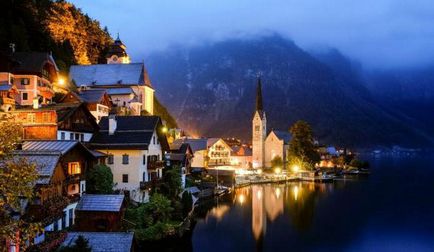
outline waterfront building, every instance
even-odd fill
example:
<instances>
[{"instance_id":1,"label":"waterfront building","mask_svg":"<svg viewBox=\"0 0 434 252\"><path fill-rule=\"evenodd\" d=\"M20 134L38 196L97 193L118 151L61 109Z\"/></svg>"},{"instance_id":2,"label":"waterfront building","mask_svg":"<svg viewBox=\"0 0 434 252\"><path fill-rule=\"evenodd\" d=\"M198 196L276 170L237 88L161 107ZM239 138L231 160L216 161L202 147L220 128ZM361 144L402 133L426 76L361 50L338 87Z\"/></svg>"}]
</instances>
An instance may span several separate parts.
<instances>
[{"instance_id":1,"label":"waterfront building","mask_svg":"<svg viewBox=\"0 0 434 252\"><path fill-rule=\"evenodd\" d=\"M104 153L108 156L106 164L111 168L116 189L122 190L127 192L132 200L139 202L147 202L149 198L149 191L152 181L156 181L162 177L162 171L164 167L163 155L169 148L160 117L156 116L112 116L102 118L99 124L100 128L99 132L94 135L90 142L90 146L94 149Z\"/></svg>"},{"instance_id":2,"label":"waterfront building","mask_svg":"<svg viewBox=\"0 0 434 252\"><path fill-rule=\"evenodd\" d=\"M193 156L193 152L189 144L187 143L176 144L172 143L171 145L170 143L170 151L165 154L166 167L179 167L181 170L181 176L182 188L186 187L185 186L186 176L190 174L191 170L191 165Z\"/></svg>"},{"instance_id":3,"label":"waterfront building","mask_svg":"<svg viewBox=\"0 0 434 252\"><path fill-rule=\"evenodd\" d=\"M252 158L253 168L263 168L265 161L265 141L267 129L267 123L265 111L263 110L262 95L262 89L261 80L259 77L258 80L256 94L256 104L252 122Z\"/></svg>"},{"instance_id":4,"label":"waterfront building","mask_svg":"<svg viewBox=\"0 0 434 252\"><path fill-rule=\"evenodd\" d=\"M193 153L193 155L191 163L191 167L194 168L204 168L208 167L208 156L207 139L203 138L197 139L187 138L183 138L181 139L177 139L173 142L172 146L179 146L184 143L188 143Z\"/></svg>"},{"instance_id":5,"label":"waterfront building","mask_svg":"<svg viewBox=\"0 0 434 252\"><path fill-rule=\"evenodd\" d=\"M232 150L231 148L223 139L219 138L208 138L207 140L208 158L208 166L227 166L231 165L231 154Z\"/></svg>"},{"instance_id":6,"label":"waterfront building","mask_svg":"<svg viewBox=\"0 0 434 252\"><path fill-rule=\"evenodd\" d=\"M285 165L287 161L289 145L289 143L291 139L291 134L287 131L271 130L271 131L268 135L265 141L265 167L271 167L271 162L274 158L279 157L281 158L284 164Z\"/></svg>"},{"instance_id":7,"label":"waterfront building","mask_svg":"<svg viewBox=\"0 0 434 252\"><path fill-rule=\"evenodd\" d=\"M231 165L235 168L240 168L247 169L252 168L252 149L247 146L243 145L239 147L232 147L233 150L231 154Z\"/></svg>"}]
</instances>

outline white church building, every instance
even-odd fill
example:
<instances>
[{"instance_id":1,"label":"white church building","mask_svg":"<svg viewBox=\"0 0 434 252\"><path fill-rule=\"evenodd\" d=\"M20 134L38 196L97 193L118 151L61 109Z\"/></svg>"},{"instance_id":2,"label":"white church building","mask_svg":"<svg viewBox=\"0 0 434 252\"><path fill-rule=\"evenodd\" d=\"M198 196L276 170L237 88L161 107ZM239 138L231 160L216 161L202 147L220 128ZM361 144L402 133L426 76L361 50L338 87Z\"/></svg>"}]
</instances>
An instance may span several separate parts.
<instances>
[{"instance_id":1,"label":"white church building","mask_svg":"<svg viewBox=\"0 0 434 252\"><path fill-rule=\"evenodd\" d=\"M285 131L271 130L267 136L267 123L266 114L263 108L262 93L262 85L260 77L258 80L256 92L256 103L255 110L252 121L252 164L255 169L271 167L271 161L276 157L280 157L286 163L288 149L291 138L290 133Z\"/></svg>"}]
</instances>

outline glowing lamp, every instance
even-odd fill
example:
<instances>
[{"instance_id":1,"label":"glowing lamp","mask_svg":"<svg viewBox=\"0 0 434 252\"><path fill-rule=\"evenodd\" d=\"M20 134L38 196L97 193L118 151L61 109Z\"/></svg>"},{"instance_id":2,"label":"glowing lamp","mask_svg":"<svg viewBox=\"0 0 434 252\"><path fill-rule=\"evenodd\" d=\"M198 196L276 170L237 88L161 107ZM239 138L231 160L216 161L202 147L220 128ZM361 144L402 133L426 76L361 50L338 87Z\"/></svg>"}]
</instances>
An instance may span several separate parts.
<instances>
[{"instance_id":1,"label":"glowing lamp","mask_svg":"<svg viewBox=\"0 0 434 252\"><path fill-rule=\"evenodd\" d=\"M274 170L274 171L276 174L280 174L281 172L281 168L280 167L276 167Z\"/></svg>"},{"instance_id":2,"label":"glowing lamp","mask_svg":"<svg viewBox=\"0 0 434 252\"><path fill-rule=\"evenodd\" d=\"M58 84L63 86L65 83L65 79L61 77L59 77L58 80Z\"/></svg>"},{"instance_id":3,"label":"glowing lamp","mask_svg":"<svg viewBox=\"0 0 434 252\"><path fill-rule=\"evenodd\" d=\"M297 173L300 169L301 168L297 165L293 165L292 169L293 171L293 172Z\"/></svg>"}]
</instances>

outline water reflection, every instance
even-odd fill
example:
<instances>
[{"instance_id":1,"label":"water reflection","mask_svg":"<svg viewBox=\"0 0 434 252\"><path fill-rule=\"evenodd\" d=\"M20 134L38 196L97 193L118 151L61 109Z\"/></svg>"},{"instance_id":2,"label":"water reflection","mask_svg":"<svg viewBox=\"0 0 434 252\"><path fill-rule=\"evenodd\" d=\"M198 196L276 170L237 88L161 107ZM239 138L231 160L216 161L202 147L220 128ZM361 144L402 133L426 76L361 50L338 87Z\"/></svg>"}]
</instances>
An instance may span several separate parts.
<instances>
[{"instance_id":1,"label":"water reflection","mask_svg":"<svg viewBox=\"0 0 434 252\"><path fill-rule=\"evenodd\" d=\"M234 198L239 207L246 208L251 207L252 229L253 236L257 240L264 236L266 232L267 222L271 223L277 220L279 216L285 215L289 217L293 226L300 231L306 230L311 226L314 215L315 206L317 200L320 196L325 195L333 189L333 184L304 183L300 182L283 185L268 184L264 185L252 185L252 186L235 190ZM247 204L251 201L251 206Z\"/></svg>"}]
</instances>

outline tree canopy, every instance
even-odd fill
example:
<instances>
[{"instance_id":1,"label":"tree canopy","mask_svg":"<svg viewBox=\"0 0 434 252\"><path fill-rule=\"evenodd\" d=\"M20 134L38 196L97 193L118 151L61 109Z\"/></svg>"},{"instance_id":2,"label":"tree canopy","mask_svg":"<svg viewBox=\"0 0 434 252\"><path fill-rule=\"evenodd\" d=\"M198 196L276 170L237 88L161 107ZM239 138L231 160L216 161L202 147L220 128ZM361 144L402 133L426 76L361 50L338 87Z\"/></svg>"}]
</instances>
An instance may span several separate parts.
<instances>
[{"instance_id":1,"label":"tree canopy","mask_svg":"<svg viewBox=\"0 0 434 252\"><path fill-rule=\"evenodd\" d=\"M320 160L320 157L315 147L314 143L313 132L311 126L307 122L299 120L289 130L292 136L291 140L289 144L289 157L294 163L294 160L298 160L298 162L305 163L311 166Z\"/></svg>"},{"instance_id":2,"label":"tree canopy","mask_svg":"<svg viewBox=\"0 0 434 252\"><path fill-rule=\"evenodd\" d=\"M113 191L113 175L109 167L103 164L99 164L94 167L93 168L88 170L86 181L86 190L88 193L97 194L111 194Z\"/></svg>"}]
</instances>

